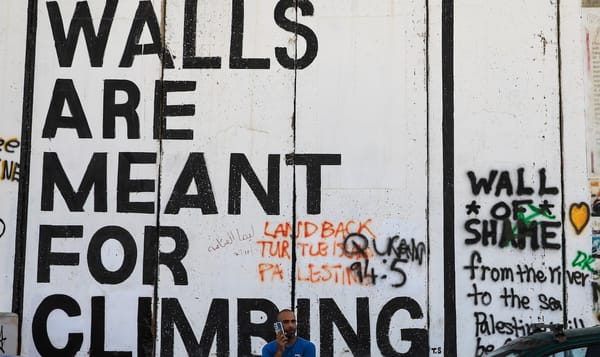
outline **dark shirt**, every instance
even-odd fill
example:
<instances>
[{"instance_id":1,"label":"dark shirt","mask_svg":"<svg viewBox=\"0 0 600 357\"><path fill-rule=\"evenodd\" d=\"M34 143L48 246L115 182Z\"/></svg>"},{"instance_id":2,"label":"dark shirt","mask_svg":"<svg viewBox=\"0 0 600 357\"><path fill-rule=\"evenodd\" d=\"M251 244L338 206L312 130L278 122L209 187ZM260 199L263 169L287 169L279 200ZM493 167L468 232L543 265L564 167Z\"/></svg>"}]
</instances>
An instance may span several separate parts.
<instances>
[{"instance_id":1,"label":"dark shirt","mask_svg":"<svg viewBox=\"0 0 600 357\"><path fill-rule=\"evenodd\" d=\"M316 357L316 350L315 345L311 342L298 336L296 342L291 346L286 346L283 353L283 357ZM278 341L274 340L265 345L262 350L262 357L272 357L276 353L278 348L277 342Z\"/></svg>"}]
</instances>

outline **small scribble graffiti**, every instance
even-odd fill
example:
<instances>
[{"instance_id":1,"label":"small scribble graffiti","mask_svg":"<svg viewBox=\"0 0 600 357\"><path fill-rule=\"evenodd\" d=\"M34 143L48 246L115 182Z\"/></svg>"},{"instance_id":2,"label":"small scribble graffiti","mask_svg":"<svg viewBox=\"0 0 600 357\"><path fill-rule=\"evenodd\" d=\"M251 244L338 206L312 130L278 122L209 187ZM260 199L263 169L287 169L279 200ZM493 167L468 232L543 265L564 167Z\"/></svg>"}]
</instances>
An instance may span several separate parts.
<instances>
[{"instance_id":1,"label":"small scribble graffiti","mask_svg":"<svg viewBox=\"0 0 600 357\"><path fill-rule=\"evenodd\" d=\"M0 326L0 352L5 353L4 345L7 339L4 335L3 327L5 326L1 325Z\"/></svg>"},{"instance_id":2,"label":"small scribble graffiti","mask_svg":"<svg viewBox=\"0 0 600 357\"><path fill-rule=\"evenodd\" d=\"M255 234L253 225L247 230L241 230L238 228L233 229L225 233L227 237L217 237L210 240L207 249L208 253L214 253L226 249L235 249L234 254L237 256L244 255L248 255L251 253L250 249L244 247L240 248L239 245L245 243L253 241Z\"/></svg>"},{"instance_id":3,"label":"small scribble graffiti","mask_svg":"<svg viewBox=\"0 0 600 357\"><path fill-rule=\"evenodd\" d=\"M586 253L581 251L577 251L577 255L576 256L571 263L573 268L574 267L578 267L583 270L588 271L595 273L596 273L595 269L593 268L593 264L595 260L595 258L591 255L586 254Z\"/></svg>"},{"instance_id":4,"label":"small scribble graffiti","mask_svg":"<svg viewBox=\"0 0 600 357\"><path fill-rule=\"evenodd\" d=\"M0 137L0 181L19 181L19 177L20 173L18 161L8 159L3 155L11 155L15 153L20 146L20 141L15 137L6 138Z\"/></svg>"},{"instance_id":5,"label":"small scribble graffiti","mask_svg":"<svg viewBox=\"0 0 600 357\"><path fill-rule=\"evenodd\" d=\"M0 238L2 238L5 233L6 229L6 226L3 220L0 217Z\"/></svg>"},{"instance_id":6,"label":"small scribble graffiti","mask_svg":"<svg viewBox=\"0 0 600 357\"><path fill-rule=\"evenodd\" d=\"M423 242L417 242L413 237L410 240L396 236L390 237L386 240L369 239L363 235L358 233L352 233L345 238L343 246L344 252L348 257L361 257L364 259L353 262L349 267L361 284L370 285L376 285L377 279L384 280L392 277L390 283L392 287L397 288L404 286L407 281L407 274L401 265L416 262L420 265L422 265L427 249ZM369 257L382 257L381 262L387 269L388 273L384 274L377 274L374 265L370 265ZM393 273L393 277L388 275Z\"/></svg>"},{"instance_id":7,"label":"small scribble graffiti","mask_svg":"<svg viewBox=\"0 0 600 357\"><path fill-rule=\"evenodd\" d=\"M535 218L543 217L552 220L556 218L556 216L552 215L550 209L553 205L549 204L545 199L544 202L538 206L530 204L526 205L527 209L521 206L518 206L517 211L517 220L522 222L527 226L531 225L536 223ZM513 235L518 236L519 229L519 225L515 224L513 227ZM530 213L526 210L528 209L532 212Z\"/></svg>"}]
</instances>

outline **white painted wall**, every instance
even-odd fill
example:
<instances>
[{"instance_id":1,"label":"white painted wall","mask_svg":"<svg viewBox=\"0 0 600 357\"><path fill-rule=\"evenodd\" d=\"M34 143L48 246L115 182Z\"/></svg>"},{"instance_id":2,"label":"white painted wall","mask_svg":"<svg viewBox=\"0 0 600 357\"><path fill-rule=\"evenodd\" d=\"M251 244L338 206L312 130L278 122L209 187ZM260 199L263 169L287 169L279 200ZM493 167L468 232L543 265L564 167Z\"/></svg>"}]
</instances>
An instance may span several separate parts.
<instances>
[{"instance_id":1,"label":"white painted wall","mask_svg":"<svg viewBox=\"0 0 600 357\"><path fill-rule=\"evenodd\" d=\"M563 318L561 309L545 309L547 299L560 299L562 286L559 282L562 249L560 216L561 198L559 194L561 182L560 139L560 121L556 7L546 2L532 2L510 5L497 3L482 7L473 0L455 3L455 133L457 137L455 148L456 269L457 283L457 315L463 316L463 331L470 336L477 336L477 348L486 349L503 344L506 339L521 336L520 327L527 323L559 321ZM537 221L555 222L548 229L556 238L548 240L547 249L543 249L541 223L534 238L526 238L525 249L502 247L503 220L499 216L508 216L510 229L515 232L514 200L522 200L523 217L533 217ZM495 171L498 175L490 193L475 193L467 175L470 171L478 179L491 177ZM488 244L475 236L483 232L486 223L497 224L497 231ZM472 263L500 269L504 274L492 275L481 268L468 270L475 253L480 260ZM545 170L546 185L556 187L552 194L539 194L543 178L538 170ZM519 170L532 193L518 193ZM535 216L535 210L542 207L545 200L552 205L546 213L547 217ZM468 350L473 343L470 339L458 339L458 350ZM498 331L494 329L497 321L515 326L512 330ZM464 207L472 202L480 206L478 213ZM519 31L497 31L509 27ZM529 269L535 269L536 279L532 277ZM551 271L558 265L554 278ZM470 295L478 292L486 295Z\"/></svg>"},{"instance_id":2,"label":"white painted wall","mask_svg":"<svg viewBox=\"0 0 600 357\"><path fill-rule=\"evenodd\" d=\"M16 227L17 182L0 181L0 191L5 198L0 215L7 229L1 237L1 285L0 304L7 312L21 305L22 355L95 354L105 351L164 356L199 355L257 355L272 335L272 323L278 309L297 307L300 334L313 340L320 356L379 355L454 355L477 355L523 333L528 324L543 321L577 326L597 324L592 301L592 275L578 259L591 254L593 216L585 227L576 213L590 207L590 184L587 163L586 128L585 35L580 4L534 1L483 5L469 0L454 1L453 118L443 117L443 68L451 63L443 56L442 1L302 1L296 14L291 1L199 2L178 0L142 2L37 1L35 43L25 44L27 4L5 5L0 24L7 49L0 51L3 103L11 120L4 120L0 137L19 137L23 120L30 141L28 180L20 195L27 201L26 226ZM114 14L106 13L107 45L91 62L84 35L79 36L71 64L58 60L70 50L57 50L54 8L60 9L63 31L67 34L73 13L89 6L95 38L102 14L114 4ZM514 200L524 200L524 215L537 235L523 247L500 247L503 207L513 208ZM23 287L13 292L15 241L25 239ZM498 225L497 243L485 245L477 236L485 222ZM25 54L35 55L34 80L24 85ZM494 181L489 192L474 190L469 175ZM519 325L512 331L490 331L491 319ZM161 107L166 118L160 137L155 135ZM482 257L473 277L466 268L474 257ZM444 164L453 166L453 183L444 181ZM32 117L22 114L22 102L32 99ZM518 273L526 267L536 271L536 281ZM1 153L0 159L19 160L20 153ZM109 133L112 107L116 113L113 138ZM448 230L444 216L450 211L455 229ZM67 195L68 181L82 205ZM128 43L133 44L133 61L127 65ZM585 276L585 282L567 282L564 278ZM511 216L506 224L513 230L519 220ZM290 31L293 21L301 24L297 35ZM547 206L546 217L531 214ZM508 273L504 281L489 274ZM162 40L168 52L159 57ZM295 53L301 68L292 67ZM452 252L444 242L454 239ZM482 264L490 268L484 278ZM443 198L451 191L453 202Z\"/></svg>"},{"instance_id":3,"label":"white painted wall","mask_svg":"<svg viewBox=\"0 0 600 357\"><path fill-rule=\"evenodd\" d=\"M13 287L13 276L17 212L18 190L20 176L21 124L23 97L24 56L26 32L26 4L14 4L5 11L0 22L0 60L3 64L0 68L0 76L2 80L0 91L4 113L0 133L0 197L2 197L2 204L0 208L0 250L2 254L0 261L0 291L6 292L0 295L0 310L5 311L10 311L12 307L12 298L10 293Z\"/></svg>"}]
</instances>

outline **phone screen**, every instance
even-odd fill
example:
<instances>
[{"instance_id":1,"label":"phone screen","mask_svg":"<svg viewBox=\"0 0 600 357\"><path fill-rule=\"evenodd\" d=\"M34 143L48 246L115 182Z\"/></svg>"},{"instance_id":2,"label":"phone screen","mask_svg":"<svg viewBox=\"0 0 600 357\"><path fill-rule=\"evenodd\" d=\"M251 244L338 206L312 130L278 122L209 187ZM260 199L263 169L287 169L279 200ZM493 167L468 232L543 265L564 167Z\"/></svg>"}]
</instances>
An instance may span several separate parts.
<instances>
[{"instance_id":1,"label":"phone screen","mask_svg":"<svg viewBox=\"0 0 600 357\"><path fill-rule=\"evenodd\" d=\"M284 333L284 331L282 323L279 321L278 321L274 323L274 325L275 333L278 334L280 332Z\"/></svg>"}]
</instances>

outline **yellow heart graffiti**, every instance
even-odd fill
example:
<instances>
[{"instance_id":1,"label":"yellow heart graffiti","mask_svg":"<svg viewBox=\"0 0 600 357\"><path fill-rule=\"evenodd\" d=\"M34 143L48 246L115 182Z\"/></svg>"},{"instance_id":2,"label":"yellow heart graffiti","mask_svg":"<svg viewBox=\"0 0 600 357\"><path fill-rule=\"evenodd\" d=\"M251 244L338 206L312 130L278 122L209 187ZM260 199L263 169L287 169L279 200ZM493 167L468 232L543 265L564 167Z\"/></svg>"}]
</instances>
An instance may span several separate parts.
<instances>
[{"instance_id":1,"label":"yellow heart graffiti","mask_svg":"<svg viewBox=\"0 0 600 357\"><path fill-rule=\"evenodd\" d=\"M590 217L590 209L587 203L583 202L578 203L580 204L573 203L570 207L569 213L570 221L573 226L578 236L586 226L589 221Z\"/></svg>"}]
</instances>

